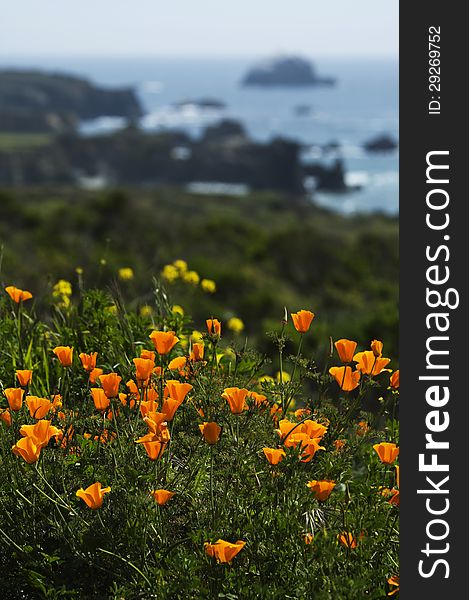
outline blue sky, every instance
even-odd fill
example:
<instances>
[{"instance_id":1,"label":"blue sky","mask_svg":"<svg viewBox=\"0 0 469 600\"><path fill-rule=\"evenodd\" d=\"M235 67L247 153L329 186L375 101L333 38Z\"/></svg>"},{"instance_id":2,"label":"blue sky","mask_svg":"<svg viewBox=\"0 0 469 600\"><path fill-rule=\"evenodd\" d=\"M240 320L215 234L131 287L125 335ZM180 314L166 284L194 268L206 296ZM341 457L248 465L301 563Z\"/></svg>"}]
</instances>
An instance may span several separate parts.
<instances>
[{"instance_id":1,"label":"blue sky","mask_svg":"<svg viewBox=\"0 0 469 600\"><path fill-rule=\"evenodd\" d=\"M398 56L398 0L238 0L234 1L210 0L12 0L3 3L1 10L0 39L0 54L4 56L61 55L85 55L108 56L116 55L181 56L262 56L280 52L299 53L311 56Z\"/></svg>"}]
</instances>

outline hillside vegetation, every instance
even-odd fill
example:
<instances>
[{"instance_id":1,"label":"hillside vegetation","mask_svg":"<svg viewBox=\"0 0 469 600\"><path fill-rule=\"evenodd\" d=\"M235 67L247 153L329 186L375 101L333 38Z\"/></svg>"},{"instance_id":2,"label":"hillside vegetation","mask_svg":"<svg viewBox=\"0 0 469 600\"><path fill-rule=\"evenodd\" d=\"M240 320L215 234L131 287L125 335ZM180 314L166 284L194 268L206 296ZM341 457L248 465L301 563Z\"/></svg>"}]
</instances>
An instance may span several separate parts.
<instances>
[{"instance_id":1,"label":"hillside vegetation","mask_svg":"<svg viewBox=\"0 0 469 600\"><path fill-rule=\"evenodd\" d=\"M282 320L285 305L290 311L309 305L320 315L315 325L319 334L308 341L310 348L327 350L328 336L361 339L384 338L390 355L397 356L398 290L398 220L379 215L344 217L274 193L257 193L241 198L193 195L178 189L162 188L155 190L129 189L88 193L72 189L42 188L0 192L0 236L3 250L0 278L34 290L39 308L43 297L50 296L54 284L60 279L71 281L75 293L81 281L86 286L98 285L114 289L121 268L131 268L130 277L120 281L121 294L136 310L150 304L153 297L153 278L161 274L165 266L179 260L186 261L188 270L197 274L196 279L180 276L172 281L162 279L169 296L177 298L196 321L213 314L225 319L238 316L246 326L241 334L259 342L265 350L264 333ZM202 291L201 279L215 281L216 291Z\"/></svg>"}]
</instances>

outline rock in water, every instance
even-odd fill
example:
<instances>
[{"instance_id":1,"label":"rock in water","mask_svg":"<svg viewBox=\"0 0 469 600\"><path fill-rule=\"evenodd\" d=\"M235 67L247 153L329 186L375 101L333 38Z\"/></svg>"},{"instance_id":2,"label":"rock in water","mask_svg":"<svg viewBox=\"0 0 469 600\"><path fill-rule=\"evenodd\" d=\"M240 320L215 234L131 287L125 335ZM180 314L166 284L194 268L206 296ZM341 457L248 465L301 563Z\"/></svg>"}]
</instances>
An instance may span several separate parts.
<instances>
[{"instance_id":1,"label":"rock in water","mask_svg":"<svg viewBox=\"0 0 469 600\"><path fill-rule=\"evenodd\" d=\"M321 77L316 74L313 64L307 60L299 57L283 57L266 62L253 67L246 75L242 81L242 85L247 86L283 86L298 87L320 85L331 85L335 84L335 79L331 77Z\"/></svg>"},{"instance_id":2,"label":"rock in water","mask_svg":"<svg viewBox=\"0 0 469 600\"><path fill-rule=\"evenodd\" d=\"M390 135L384 134L376 137L368 141L363 144L364 149L368 152L388 152L396 150L399 144Z\"/></svg>"}]
</instances>

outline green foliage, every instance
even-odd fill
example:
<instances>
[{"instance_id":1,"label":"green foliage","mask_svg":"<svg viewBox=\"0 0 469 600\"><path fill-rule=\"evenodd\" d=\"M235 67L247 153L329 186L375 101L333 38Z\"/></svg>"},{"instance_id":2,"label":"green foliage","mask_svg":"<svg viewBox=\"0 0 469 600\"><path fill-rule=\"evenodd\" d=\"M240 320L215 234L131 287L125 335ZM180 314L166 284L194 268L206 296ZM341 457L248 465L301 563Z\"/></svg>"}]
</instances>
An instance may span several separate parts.
<instances>
[{"instance_id":1,"label":"green foliage","mask_svg":"<svg viewBox=\"0 0 469 600\"><path fill-rule=\"evenodd\" d=\"M218 289L212 294L204 293L199 286L186 284L180 278L167 288L199 323L210 314L226 320L233 316L241 317L246 327L245 332L261 351L266 352L265 332L277 326L282 318L284 304L292 312L308 305L319 316L314 324L318 335L307 340L307 349L321 356L327 351L327 336L369 340L382 336L391 356L397 356L398 220L379 215L345 217L272 193L254 193L244 198L196 196L179 189L142 190L136 189L92 192L54 189L4 191L0 196L0 235L4 248L1 278L42 295L61 277L73 282L76 291L79 281L74 269L81 266L85 285L114 288L120 267L132 267L135 277L121 286L124 299L135 308L152 302L152 278L159 275L164 265L183 258L203 278L214 280Z\"/></svg>"},{"instance_id":2,"label":"green foliage","mask_svg":"<svg viewBox=\"0 0 469 600\"><path fill-rule=\"evenodd\" d=\"M3 598L109 598L150 599L194 598L339 599L385 598L388 591L387 579L398 572L398 509L380 489L396 487L394 466L381 464L371 445L383 441L397 442L397 391L389 389L389 373L362 377L360 387L349 393L339 392L326 367L339 364L336 355L319 371L306 343L298 351L298 335L289 323L266 344L276 372L281 357L283 367L295 376L288 383L265 379L266 358L255 350L214 335L204 335L204 361L189 361L192 321L167 309L171 303L159 285L152 303L153 317L142 317L121 298L100 290L80 290L69 306L36 298L16 305L5 295L0 301L0 382L2 389L18 387L14 369L31 368L34 374L26 394L52 399L60 393L62 404L51 409L46 417L64 433L51 439L31 465L10 450L21 439L20 426L36 423L25 403L19 411L10 410L4 393L0 400L0 578ZM140 400L124 384L135 377L134 359L144 349L153 349L149 333L164 329L174 331L180 340L169 354L155 356L156 364L164 370L153 375L150 383L161 398L165 381L175 379L193 386L169 424L171 440L158 460L151 460L138 439L147 433L147 424L139 413ZM109 400L112 413L96 410L91 397L89 377L78 357L80 352L98 352L97 367L121 375L120 396ZM308 463L301 444L290 445L276 433L281 405L298 430L308 418L328 427L319 444L326 449L317 451ZM229 565L208 557L203 545L219 540L247 542ZM222 392L231 387L247 388L266 397L247 399L247 407L240 415L232 414ZM75 492L97 481L110 488L101 507L92 511ZM327 501L318 501L306 485L309 480L333 480L337 484ZM205 443L198 425L213 420L222 427L221 437L215 445ZM52 350L63 344L75 348L72 367L62 367ZM283 448L287 456L277 465L268 464L262 447ZM149 492L163 488L176 493L165 505L158 505ZM354 549L339 545L337 535L350 531L358 542ZM367 397L377 393L383 398L374 414L364 411ZM168 363L177 356L187 357L186 367L169 371ZM288 359L285 338L296 353ZM304 534L315 535L311 544L305 544ZM346 442L342 449L333 444L338 438ZM34 301L41 309L41 317L35 314ZM294 414L294 407L308 412ZM365 420L370 428L356 424ZM201 331L204 323L195 321Z\"/></svg>"}]
</instances>

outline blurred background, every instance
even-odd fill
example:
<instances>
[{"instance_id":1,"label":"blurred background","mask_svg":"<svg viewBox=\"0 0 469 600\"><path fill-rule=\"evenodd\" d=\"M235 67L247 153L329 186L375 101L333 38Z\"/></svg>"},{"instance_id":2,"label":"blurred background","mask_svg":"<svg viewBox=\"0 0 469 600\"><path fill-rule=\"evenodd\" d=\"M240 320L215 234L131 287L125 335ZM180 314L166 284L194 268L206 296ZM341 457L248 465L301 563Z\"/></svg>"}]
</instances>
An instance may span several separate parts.
<instances>
[{"instance_id":1,"label":"blurred background","mask_svg":"<svg viewBox=\"0 0 469 600\"><path fill-rule=\"evenodd\" d=\"M33 290L40 304L60 278L78 284L118 287L134 309L151 313L153 278L161 278L171 297L195 318L195 327L212 315L233 323L231 336L267 344L262 335L281 321L285 304L291 312L305 307L317 313L317 335L309 344L327 346L328 336L356 338L366 344L375 337L385 340L388 354L397 354L398 292L398 12L397 3L299 0L292 4L239 0L235 3L141 0L137 3L119 0L69 2L20 0L2 7L0 38L0 280Z\"/></svg>"}]
</instances>

